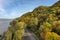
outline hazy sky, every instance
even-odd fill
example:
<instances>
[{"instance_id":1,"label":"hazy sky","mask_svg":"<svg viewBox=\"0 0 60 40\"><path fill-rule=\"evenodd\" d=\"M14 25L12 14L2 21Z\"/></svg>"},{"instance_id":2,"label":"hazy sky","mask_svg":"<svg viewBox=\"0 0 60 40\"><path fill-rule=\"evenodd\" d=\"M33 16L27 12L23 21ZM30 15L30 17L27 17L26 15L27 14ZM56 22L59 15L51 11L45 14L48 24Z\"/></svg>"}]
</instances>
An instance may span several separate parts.
<instances>
[{"instance_id":1,"label":"hazy sky","mask_svg":"<svg viewBox=\"0 0 60 40\"><path fill-rule=\"evenodd\" d=\"M59 0L0 0L0 18L7 18L11 19L16 18L20 16L29 11L31 11L35 8L42 5L45 6L49 6L53 4Z\"/></svg>"}]
</instances>

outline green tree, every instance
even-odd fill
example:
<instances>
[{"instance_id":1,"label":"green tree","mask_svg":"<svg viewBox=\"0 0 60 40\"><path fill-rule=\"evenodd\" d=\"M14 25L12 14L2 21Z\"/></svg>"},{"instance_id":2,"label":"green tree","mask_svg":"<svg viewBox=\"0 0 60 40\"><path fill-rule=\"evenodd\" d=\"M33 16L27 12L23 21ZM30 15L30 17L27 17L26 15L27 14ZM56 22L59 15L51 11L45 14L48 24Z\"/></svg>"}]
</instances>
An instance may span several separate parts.
<instances>
[{"instance_id":1,"label":"green tree","mask_svg":"<svg viewBox=\"0 0 60 40\"><path fill-rule=\"evenodd\" d=\"M5 33L5 36L4 40L12 40L12 32L8 31Z\"/></svg>"},{"instance_id":2,"label":"green tree","mask_svg":"<svg viewBox=\"0 0 60 40\"><path fill-rule=\"evenodd\" d=\"M33 17L31 18L30 19L28 23L27 22L27 26L31 31L35 32L37 30L38 20L39 19Z\"/></svg>"},{"instance_id":3,"label":"green tree","mask_svg":"<svg viewBox=\"0 0 60 40\"><path fill-rule=\"evenodd\" d=\"M24 34L24 30L17 30L15 33L13 40L22 40L22 38Z\"/></svg>"},{"instance_id":4,"label":"green tree","mask_svg":"<svg viewBox=\"0 0 60 40\"><path fill-rule=\"evenodd\" d=\"M25 26L26 26L24 22L20 22L16 24L14 36L13 40L22 40L22 38L25 32Z\"/></svg>"}]
</instances>

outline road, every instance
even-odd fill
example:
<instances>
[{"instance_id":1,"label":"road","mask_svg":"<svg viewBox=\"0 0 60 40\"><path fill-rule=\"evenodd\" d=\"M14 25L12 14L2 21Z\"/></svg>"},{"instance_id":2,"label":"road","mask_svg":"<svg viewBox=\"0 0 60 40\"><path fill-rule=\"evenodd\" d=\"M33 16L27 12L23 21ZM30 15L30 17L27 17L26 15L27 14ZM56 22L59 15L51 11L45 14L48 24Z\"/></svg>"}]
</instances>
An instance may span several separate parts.
<instances>
[{"instance_id":1,"label":"road","mask_svg":"<svg viewBox=\"0 0 60 40\"><path fill-rule=\"evenodd\" d=\"M32 33L31 33L27 30L23 38L23 40L36 40L36 38L34 37Z\"/></svg>"}]
</instances>

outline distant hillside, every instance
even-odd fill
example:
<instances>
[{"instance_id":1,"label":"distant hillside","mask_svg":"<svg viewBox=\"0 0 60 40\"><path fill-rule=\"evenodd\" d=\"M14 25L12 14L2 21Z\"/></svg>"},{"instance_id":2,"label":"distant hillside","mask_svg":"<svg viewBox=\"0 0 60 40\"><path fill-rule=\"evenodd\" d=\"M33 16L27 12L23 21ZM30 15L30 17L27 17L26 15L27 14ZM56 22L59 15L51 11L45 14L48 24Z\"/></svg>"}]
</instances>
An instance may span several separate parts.
<instances>
[{"instance_id":1,"label":"distant hillside","mask_svg":"<svg viewBox=\"0 0 60 40\"><path fill-rule=\"evenodd\" d=\"M40 6L36 8L31 12L26 13L20 17L15 19L11 22L10 23L9 27L4 36L5 36L5 40L23 40L24 35L27 31L31 33L35 38L35 39L40 40L60 40L60 1L56 2L54 5L50 6Z\"/></svg>"},{"instance_id":2,"label":"distant hillside","mask_svg":"<svg viewBox=\"0 0 60 40\"><path fill-rule=\"evenodd\" d=\"M1 21L9 20L13 20L11 19L2 19L0 18Z\"/></svg>"}]
</instances>

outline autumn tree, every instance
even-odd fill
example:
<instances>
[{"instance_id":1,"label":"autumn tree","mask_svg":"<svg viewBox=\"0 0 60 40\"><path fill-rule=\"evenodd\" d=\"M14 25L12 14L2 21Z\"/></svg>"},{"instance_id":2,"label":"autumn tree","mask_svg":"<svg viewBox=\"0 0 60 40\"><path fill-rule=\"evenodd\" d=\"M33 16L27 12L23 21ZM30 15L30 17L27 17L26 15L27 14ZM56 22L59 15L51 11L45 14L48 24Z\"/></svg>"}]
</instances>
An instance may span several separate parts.
<instances>
[{"instance_id":1,"label":"autumn tree","mask_svg":"<svg viewBox=\"0 0 60 40\"><path fill-rule=\"evenodd\" d=\"M11 31L7 31L5 34L5 36L4 40L12 40L12 32Z\"/></svg>"},{"instance_id":2,"label":"autumn tree","mask_svg":"<svg viewBox=\"0 0 60 40\"><path fill-rule=\"evenodd\" d=\"M25 32L25 26L26 26L24 22L20 22L16 24L14 36L13 40L22 40L22 38Z\"/></svg>"}]
</instances>

